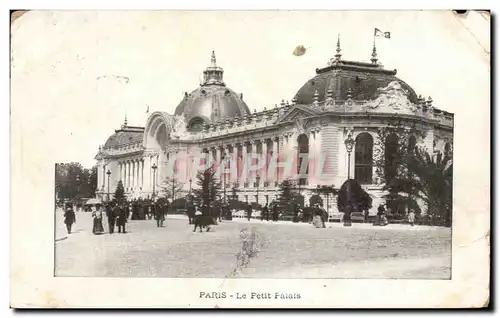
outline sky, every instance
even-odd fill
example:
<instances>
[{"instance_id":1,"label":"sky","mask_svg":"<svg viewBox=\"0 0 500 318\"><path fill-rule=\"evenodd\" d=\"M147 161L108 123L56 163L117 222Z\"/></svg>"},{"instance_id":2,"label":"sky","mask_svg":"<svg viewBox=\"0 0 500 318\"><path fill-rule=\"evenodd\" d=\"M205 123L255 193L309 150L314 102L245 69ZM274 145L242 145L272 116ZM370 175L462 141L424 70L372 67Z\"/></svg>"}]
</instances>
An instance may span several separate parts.
<instances>
[{"instance_id":1,"label":"sky","mask_svg":"<svg viewBox=\"0 0 500 318\"><path fill-rule=\"evenodd\" d=\"M31 156L20 160L33 160L50 154L55 162L78 161L88 168L95 164L94 158L99 146L122 124L126 114L129 125L144 126L147 118L146 110L173 112L185 93L198 88L203 69L209 65L211 51L215 49L218 65L224 68L224 79L228 87L241 94L252 111L273 107L283 99L290 100L305 82L314 76L316 68L324 67L335 52L337 36L340 36L343 60L370 61L374 28L391 32L391 39L377 38L378 59L388 69L397 69L399 78L408 83L419 94L432 97L437 107L474 120L474 104L489 99L489 32L472 28L451 13L440 11L254 11L242 12L192 11L70 11L60 12L38 11L26 13L13 23L11 33L11 128L22 148L29 147ZM300 57L291 54L297 45L304 45L308 51ZM476 22L484 18L475 15Z\"/></svg>"}]
</instances>

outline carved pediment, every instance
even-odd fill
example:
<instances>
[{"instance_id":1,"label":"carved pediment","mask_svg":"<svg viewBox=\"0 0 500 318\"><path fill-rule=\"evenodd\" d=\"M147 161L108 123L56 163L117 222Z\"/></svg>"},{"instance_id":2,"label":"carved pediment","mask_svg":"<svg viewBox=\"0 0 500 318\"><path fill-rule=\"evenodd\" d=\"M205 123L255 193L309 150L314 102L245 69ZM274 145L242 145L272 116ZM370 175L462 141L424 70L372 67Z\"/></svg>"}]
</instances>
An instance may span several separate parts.
<instances>
[{"instance_id":1,"label":"carved pediment","mask_svg":"<svg viewBox=\"0 0 500 318\"><path fill-rule=\"evenodd\" d=\"M306 118L318 115L316 111L313 110L306 106L301 105L297 105L294 107L286 113L284 114L279 118L278 119L276 123L294 122L298 122L296 121L301 118Z\"/></svg>"},{"instance_id":2,"label":"carved pediment","mask_svg":"<svg viewBox=\"0 0 500 318\"><path fill-rule=\"evenodd\" d=\"M409 92L402 88L401 84L397 81L391 81L386 87L378 89L378 97L375 99L370 101L364 106L367 111L394 112L399 112L397 113L406 112L413 113L417 110L414 104L410 102L409 97Z\"/></svg>"}]
</instances>

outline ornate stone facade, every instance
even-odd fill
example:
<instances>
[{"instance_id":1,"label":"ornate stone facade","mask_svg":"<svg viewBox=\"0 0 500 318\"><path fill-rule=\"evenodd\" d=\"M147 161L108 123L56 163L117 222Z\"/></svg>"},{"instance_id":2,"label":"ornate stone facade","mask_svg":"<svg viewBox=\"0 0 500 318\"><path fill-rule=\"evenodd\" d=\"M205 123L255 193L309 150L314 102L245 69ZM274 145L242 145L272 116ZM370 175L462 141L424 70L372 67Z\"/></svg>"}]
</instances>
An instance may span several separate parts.
<instances>
[{"instance_id":1,"label":"ornate stone facade","mask_svg":"<svg viewBox=\"0 0 500 318\"><path fill-rule=\"evenodd\" d=\"M327 67L316 70L316 76L305 84L290 103L283 100L280 105L258 112L251 113L241 97L224 86L222 69L215 64L215 55L212 56L212 63L205 72L205 83L182 100L174 115L159 111L150 115L144 128L124 125L111 136L96 156L99 168L98 196L105 199L108 191L113 193L119 180L123 182L126 194L131 198L152 197L154 179L156 194L165 178L176 178L186 192L196 184L195 176L204 162L200 159L203 153L209 153L208 160L226 168L221 173L229 192L234 183L238 184L240 200L257 201L261 203L270 202L276 198L279 181L286 179L300 179L300 192L307 199L319 185L334 185L338 187L349 177L358 179L374 198L372 215L382 197L380 173L376 167L380 130L392 126L403 127L408 136L413 135L417 144L427 149L430 153L452 151L453 139L453 115L434 107L432 99L419 97L410 86L397 78L395 70L387 71L375 60L369 63L342 60L339 43L337 53ZM344 141L349 136L355 140L355 145L349 157ZM308 164L301 166L300 153L308 156ZM335 210L335 202L331 199L329 211Z\"/></svg>"}]
</instances>

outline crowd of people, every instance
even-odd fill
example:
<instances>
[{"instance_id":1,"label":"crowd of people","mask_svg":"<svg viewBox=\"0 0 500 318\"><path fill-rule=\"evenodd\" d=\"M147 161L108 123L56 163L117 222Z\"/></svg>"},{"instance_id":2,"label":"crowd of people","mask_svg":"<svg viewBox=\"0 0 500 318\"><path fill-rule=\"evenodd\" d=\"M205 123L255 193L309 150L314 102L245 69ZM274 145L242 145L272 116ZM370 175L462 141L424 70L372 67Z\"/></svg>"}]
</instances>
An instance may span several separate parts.
<instances>
[{"instance_id":1,"label":"crowd of people","mask_svg":"<svg viewBox=\"0 0 500 318\"><path fill-rule=\"evenodd\" d=\"M154 217L157 227L163 227L169 205L168 200L144 201L135 200L130 202L123 200L113 200L109 202L92 207L92 221L93 219L92 230L93 234L99 235L104 233L103 218L106 217L108 226L108 233L113 234L116 228L118 233L127 233L126 224L130 217L133 220L150 220ZM76 224L76 216L73 202L66 202L64 209L64 221L68 234L71 234L73 224Z\"/></svg>"},{"instance_id":2,"label":"crowd of people","mask_svg":"<svg viewBox=\"0 0 500 318\"><path fill-rule=\"evenodd\" d=\"M107 217L108 233L113 234L116 227L118 233L127 233L126 226L128 219L135 220L150 220L154 218L157 227L163 227L170 205L167 199L162 198L155 200L135 200L131 201L121 200L113 200L103 205L98 205L92 209L93 226L92 224L93 234L104 234L103 218ZM235 211L231 209L229 203L215 202L210 206L203 204L196 204L192 197L187 196L185 208L190 224L194 226L193 232L204 229L210 232L210 226L214 225L223 220L231 220ZM328 221L328 214L322 206L317 203L310 207L303 208L293 199L288 208L292 216L292 222L303 222L311 224L317 228L325 228ZM274 201L269 204L265 204L261 207L260 220L277 222L282 217L283 213L280 208L278 202ZM65 203L64 221L68 234L71 234L72 226L76 221L76 216L72 202ZM385 206L380 204L373 225L378 226L387 226L388 222ZM247 203L245 209L246 218L250 221L254 210L251 204ZM408 214L408 222L412 227L415 223L415 213L411 210ZM365 213L365 222L367 222L367 213Z\"/></svg>"}]
</instances>

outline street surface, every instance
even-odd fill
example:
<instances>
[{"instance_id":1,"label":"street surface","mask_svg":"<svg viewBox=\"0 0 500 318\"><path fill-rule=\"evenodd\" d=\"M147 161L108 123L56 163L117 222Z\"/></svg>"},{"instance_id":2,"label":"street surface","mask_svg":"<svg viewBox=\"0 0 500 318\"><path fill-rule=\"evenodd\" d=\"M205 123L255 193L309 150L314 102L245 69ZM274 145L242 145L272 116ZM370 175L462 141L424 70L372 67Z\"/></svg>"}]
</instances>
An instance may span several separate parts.
<instances>
[{"instance_id":1,"label":"street surface","mask_svg":"<svg viewBox=\"0 0 500 318\"><path fill-rule=\"evenodd\" d=\"M134 221L127 223L127 234L115 233L111 235L107 233L107 221L102 222L107 234L93 236L91 212L78 212L77 216L76 233L65 235L60 213L56 221L56 276L121 277L181 277L204 278L244 277L263 278L400 278L423 279L449 279L451 262L451 230L447 228L390 224L385 227L375 227L370 224L355 224L351 227L344 227L338 223L327 224L327 229L315 228L309 224L296 224L289 222L272 223L267 221L239 219L221 222L209 232L193 233L193 228L183 216L169 216L163 228L157 228L154 220ZM255 234L254 249L248 238L252 230ZM236 256L240 252L247 256L248 264ZM240 233L246 229L246 238Z\"/></svg>"}]
</instances>

